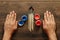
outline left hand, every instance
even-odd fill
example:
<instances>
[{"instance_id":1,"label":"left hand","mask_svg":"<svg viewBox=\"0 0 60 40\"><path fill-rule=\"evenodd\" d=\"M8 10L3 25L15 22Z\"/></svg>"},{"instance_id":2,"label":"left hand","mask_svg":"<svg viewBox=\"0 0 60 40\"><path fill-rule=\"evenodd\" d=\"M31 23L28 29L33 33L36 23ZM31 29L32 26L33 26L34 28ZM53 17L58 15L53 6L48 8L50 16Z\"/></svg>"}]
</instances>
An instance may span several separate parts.
<instances>
[{"instance_id":1,"label":"left hand","mask_svg":"<svg viewBox=\"0 0 60 40\"><path fill-rule=\"evenodd\" d=\"M16 18L16 14L13 10L12 12L9 12L11 13L7 15L6 20L4 24L4 32L10 33L14 33L12 32L17 29L17 23Z\"/></svg>"}]
</instances>

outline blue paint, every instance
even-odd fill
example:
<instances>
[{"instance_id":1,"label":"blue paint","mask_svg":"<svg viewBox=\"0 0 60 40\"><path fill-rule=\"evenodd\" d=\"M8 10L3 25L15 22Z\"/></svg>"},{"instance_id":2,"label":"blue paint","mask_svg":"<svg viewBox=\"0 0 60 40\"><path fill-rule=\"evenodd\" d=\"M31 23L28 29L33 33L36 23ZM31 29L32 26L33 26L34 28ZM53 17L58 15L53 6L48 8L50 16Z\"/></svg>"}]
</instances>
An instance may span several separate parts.
<instances>
[{"instance_id":1,"label":"blue paint","mask_svg":"<svg viewBox=\"0 0 60 40\"><path fill-rule=\"evenodd\" d=\"M24 22L23 21L19 21L18 24L19 26L23 26L24 24Z\"/></svg>"},{"instance_id":2,"label":"blue paint","mask_svg":"<svg viewBox=\"0 0 60 40\"><path fill-rule=\"evenodd\" d=\"M23 15L22 17L22 21L24 21L24 22L28 20L26 19L28 19L26 15Z\"/></svg>"}]
</instances>

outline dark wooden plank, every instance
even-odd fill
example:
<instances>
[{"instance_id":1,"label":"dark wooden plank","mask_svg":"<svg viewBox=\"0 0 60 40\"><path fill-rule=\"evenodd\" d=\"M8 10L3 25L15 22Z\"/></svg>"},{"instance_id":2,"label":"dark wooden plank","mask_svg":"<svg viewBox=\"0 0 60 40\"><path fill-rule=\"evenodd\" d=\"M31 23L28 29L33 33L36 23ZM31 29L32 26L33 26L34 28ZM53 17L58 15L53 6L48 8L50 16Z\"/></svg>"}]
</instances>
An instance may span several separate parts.
<instances>
[{"instance_id":1,"label":"dark wooden plank","mask_svg":"<svg viewBox=\"0 0 60 40\"><path fill-rule=\"evenodd\" d=\"M15 1L26 2L59 2L60 0L0 0L1 1Z\"/></svg>"}]
</instances>

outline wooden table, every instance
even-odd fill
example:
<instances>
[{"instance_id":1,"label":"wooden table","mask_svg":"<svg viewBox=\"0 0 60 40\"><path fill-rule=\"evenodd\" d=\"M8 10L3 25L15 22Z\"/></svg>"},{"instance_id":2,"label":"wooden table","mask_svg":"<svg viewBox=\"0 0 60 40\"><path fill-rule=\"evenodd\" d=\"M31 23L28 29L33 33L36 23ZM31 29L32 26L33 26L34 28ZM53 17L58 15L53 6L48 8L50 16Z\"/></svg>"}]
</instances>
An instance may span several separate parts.
<instances>
[{"instance_id":1,"label":"wooden table","mask_svg":"<svg viewBox=\"0 0 60 40\"><path fill-rule=\"evenodd\" d=\"M0 40L2 39L3 33L4 22L7 14L9 14L9 12L14 10L15 12L16 10L17 16L17 20L20 20L21 16L25 14L29 14L27 13L30 6L31 6L36 10L33 10L37 13L41 13L40 14L43 18L43 13L47 10L51 11L54 15L55 16L55 20L57 25L56 24L57 28L57 32L56 30L57 34L58 40L60 40L60 0L48 0L50 1L46 0L0 0ZM33 32L35 33L29 32L29 31L27 27L28 27L27 24L29 23L26 22L24 26L20 28L19 26L18 28L14 35L13 34L12 40L47 40L47 38L45 34L43 32L41 28L40 28L38 32Z\"/></svg>"}]
</instances>

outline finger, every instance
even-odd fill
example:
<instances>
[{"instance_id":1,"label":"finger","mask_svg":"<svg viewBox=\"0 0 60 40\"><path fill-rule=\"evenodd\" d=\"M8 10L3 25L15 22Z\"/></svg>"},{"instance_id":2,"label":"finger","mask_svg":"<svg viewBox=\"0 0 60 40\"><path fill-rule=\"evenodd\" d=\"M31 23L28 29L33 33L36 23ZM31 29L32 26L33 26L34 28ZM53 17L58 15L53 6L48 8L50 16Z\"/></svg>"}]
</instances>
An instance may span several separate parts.
<instances>
[{"instance_id":1,"label":"finger","mask_svg":"<svg viewBox=\"0 0 60 40\"><path fill-rule=\"evenodd\" d=\"M51 12L49 12L49 15L51 15Z\"/></svg>"},{"instance_id":2,"label":"finger","mask_svg":"<svg viewBox=\"0 0 60 40\"><path fill-rule=\"evenodd\" d=\"M10 23L11 19L12 12L10 12L8 20Z\"/></svg>"},{"instance_id":3,"label":"finger","mask_svg":"<svg viewBox=\"0 0 60 40\"><path fill-rule=\"evenodd\" d=\"M6 21L8 21L9 17L9 13L6 17Z\"/></svg>"},{"instance_id":4,"label":"finger","mask_svg":"<svg viewBox=\"0 0 60 40\"><path fill-rule=\"evenodd\" d=\"M13 11L12 10L12 15L11 19L13 22L13 18L14 16Z\"/></svg>"},{"instance_id":5,"label":"finger","mask_svg":"<svg viewBox=\"0 0 60 40\"><path fill-rule=\"evenodd\" d=\"M53 14L51 15L52 17L51 16L53 22L54 21L55 21Z\"/></svg>"},{"instance_id":6,"label":"finger","mask_svg":"<svg viewBox=\"0 0 60 40\"><path fill-rule=\"evenodd\" d=\"M46 24L44 20L43 21L43 28L47 27L46 26Z\"/></svg>"},{"instance_id":7,"label":"finger","mask_svg":"<svg viewBox=\"0 0 60 40\"><path fill-rule=\"evenodd\" d=\"M12 11L11 21L15 20L14 19L14 11Z\"/></svg>"},{"instance_id":8,"label":"finger","mask_svg":"<svg viewBox=\"0 0 60 40\"><path fill-rule=\"evenodd\" d=\"M6 19L7 21L9 17L9 13L6 17Z\"/></svg>"},{"instance_id":9,"label":"finger","mask_svg":"<svg viewBox=\"0 0 60 40\"><path fill-rule=\"evenodd\" d=\"M49 12L49 20L53 20L51 18L51 12Z\"/></svg>"},{"instance_id":10,"label":"finger","mask_svg":"<svg viewBox=\"0 0 60 40\"><path fill-rule=\"evenodd\" d=\"M16 21L16 13L14 13L14 21Z\"/></svg>"},{"instance_id":11,"label":"finger","mask_svg":"<svg viewBox=\"0 0 60 40\"><path fill-rule=\"evenodd\" d=\"M16 21L16 14L13 10L13 20Z\"/></svg>"},{"instance_id":12,"label":"finger","mask_svg":"<svg viewBox=\"0 0 60 40\"><path fill-rule=\"evenodd\" d=\"M12 16L12 12L10 12L11 17Z\"/></svg>"},{"instance_id":13,"label":"finger","mask_svg":"<svg viewBox=\"0 0 60 40\"><path fill-rule=\"evenodd\" d=\"M9 16L11 20L12 14L12 12L11 11Z\"/></svg>"},{"instance_id":14,"label":"finger","mask_svg":"<svg viewBox=\"0 0 60 40\"><path fill-rule=\"evenodd\" d=\"M15 24L16 26L15 27L17 28L17 24L18 22L17 20Z\"/></svg>"},{"instance_id":15,"label":"finger","mask_svg":"<svg viewBox=\"0 0 60 40\"><path fill-rule=\"evenodd\" d=\"M16 21L16 26L18 22L19 21Z\"/></svg>"},{"instance_id":16,"label":"finger","mask_svg":"<svg viewBox=\"0 0 60 40\"><path fill-rule=\"evenodd\" d=\"M45 12L44 15L44 20L47 21L47 17Z\"/></svg>"},{"instance_id":17,"label":"finger","mask_svg":"<svg viewBox=\"0 0 60 40\"><path fill-rule=\"evenodd\" d=\"M43 28L44 26L44 19L43 21Z\"/></svg>"},{"instance_id":18,"label":"finger","mask_svg":"<svg viewBox=\"0 0 60 40\"><path fill-rule=\"evenodd\" d=\"M48 11L46 11L46 16L47 14L46 18L47 16L47 20L50 20L49 16L50 16Z\"/></svg>"}]
</instances>

